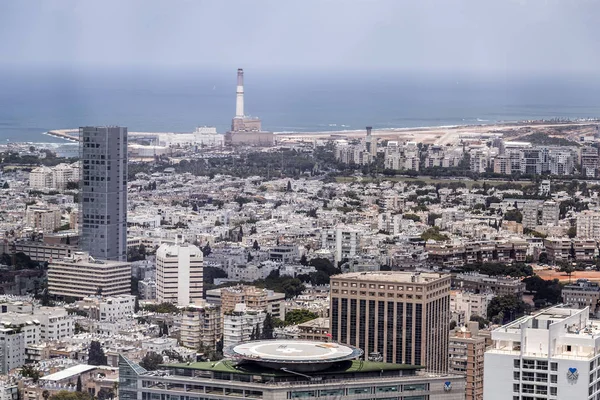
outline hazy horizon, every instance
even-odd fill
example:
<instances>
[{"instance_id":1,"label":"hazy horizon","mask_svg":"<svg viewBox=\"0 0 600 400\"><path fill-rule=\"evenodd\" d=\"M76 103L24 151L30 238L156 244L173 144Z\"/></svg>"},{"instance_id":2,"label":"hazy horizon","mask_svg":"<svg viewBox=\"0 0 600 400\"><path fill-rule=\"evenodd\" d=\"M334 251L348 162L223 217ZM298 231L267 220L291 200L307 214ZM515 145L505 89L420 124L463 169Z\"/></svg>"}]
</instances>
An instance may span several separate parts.
<instances>
[{"instance_id":1,"label":"hazy horizon","mask_svg":"<svg viewBox=\"0 0 600 400\"><path fill-rule=\"evenodd\" d=\"M509 0L499 2L430 0L415 2L395 0L309 0L298 2L232 0L228 1L144 0L116 1L34 0L29 2L1 2L0 11L0 47L4 69L34 70L48 68L74 72L105 68L129 69L139 71L184 69L233 70L241 66L249 71L276 71L284 69L307 73L313 71L383 73L444 73L489 76L566 76L583 75L596 79L600 62L600 29L595 17L600 14L600 2L547 0L541 1Z\"/></svg>"}]
</instances>

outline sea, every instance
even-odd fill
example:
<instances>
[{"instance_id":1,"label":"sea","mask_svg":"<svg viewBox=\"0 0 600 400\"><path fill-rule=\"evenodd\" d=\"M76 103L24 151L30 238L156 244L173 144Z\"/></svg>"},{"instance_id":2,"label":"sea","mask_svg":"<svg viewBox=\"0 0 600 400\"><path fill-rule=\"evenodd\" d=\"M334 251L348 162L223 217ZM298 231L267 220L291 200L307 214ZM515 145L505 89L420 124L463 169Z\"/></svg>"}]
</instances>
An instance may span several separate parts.
<instances>
[{"instance_id":1,"label":"sea","mask_svg":"<svg viewBox=\"0 0 600 400\"><path fill-rule=\"evenodd\" d=\"M389 71L295 71L274 68L269 70L245 70L245 115L261 117L264 130L279 132L302 132L355 130L370 126L380 129L433 126L487 124L516 121L550 119L583 119L600 117L600 78L575 76L544 76L536 74L517 76L452 73L409 73ZM35 67L18 70L0 70L0 142L62 142L43 133L49 130L73 128L88 125L126 125L130 131L163 132L192 132L196 126L214 126L222 133L227 131L235 111L236 69L145 68L113 69L67 69Z\"/></svg>"}]
</instances>

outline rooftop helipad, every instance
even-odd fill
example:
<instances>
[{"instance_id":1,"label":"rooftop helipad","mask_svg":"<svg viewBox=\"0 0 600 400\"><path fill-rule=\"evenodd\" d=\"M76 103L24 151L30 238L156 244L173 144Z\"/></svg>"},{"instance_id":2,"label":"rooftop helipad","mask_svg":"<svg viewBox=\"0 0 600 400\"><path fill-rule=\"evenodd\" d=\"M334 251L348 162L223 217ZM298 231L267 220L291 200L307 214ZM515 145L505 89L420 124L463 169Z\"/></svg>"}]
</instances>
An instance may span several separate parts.
<instances>
[{"instance_id":1,"label":"rooftop helipad","mask_svg":"<svg viewBox=\"0 0 600 400\"><path fill-rule=\"evenodd\" d=\"M265 340L263 341L256 341L239 344L226 349L226 356L233 358L251 360L262 362L287 364L308 363L328 363L358 358L363 354L362 350L349 345L327 342L295 340Z\"/></svg>"}]
</instances>

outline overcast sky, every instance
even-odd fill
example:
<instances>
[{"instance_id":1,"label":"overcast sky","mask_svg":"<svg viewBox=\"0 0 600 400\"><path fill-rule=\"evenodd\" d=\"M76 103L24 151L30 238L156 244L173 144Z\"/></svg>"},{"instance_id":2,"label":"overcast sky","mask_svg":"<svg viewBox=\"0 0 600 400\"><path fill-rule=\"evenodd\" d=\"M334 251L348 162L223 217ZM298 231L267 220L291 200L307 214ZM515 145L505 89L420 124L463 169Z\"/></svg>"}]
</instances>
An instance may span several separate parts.
<instances>
[{"instance_id":1,"label":"overcast sky","mask_svg":"<svg viewBox=\"0 0 600 400\"><path fill-rule=\"evenodd\" d=\"M188 0L101 0L42 0L36 1L6 0L0 2L0 56L5 66L136 66L161 67L165 66L247 68L333 69L431 71L467 71L503 73L535 72L546 73L576 72L581 73L597 72L600 65L600 1L584 0L343 0Z\"/></svg>"}]
</instances>

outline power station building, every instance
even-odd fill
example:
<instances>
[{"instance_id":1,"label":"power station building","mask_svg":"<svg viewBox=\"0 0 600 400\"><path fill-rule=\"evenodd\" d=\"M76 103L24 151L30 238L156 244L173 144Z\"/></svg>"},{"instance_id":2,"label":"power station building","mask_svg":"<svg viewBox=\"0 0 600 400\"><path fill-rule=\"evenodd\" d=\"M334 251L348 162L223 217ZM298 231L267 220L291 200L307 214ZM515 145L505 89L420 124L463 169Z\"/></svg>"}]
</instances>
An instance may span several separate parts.
<instances>
[{"instance_id":1,"label":"power station building","mask_svg":"<svg viewBox=\"0 0 600 400\"><path fill-rule=\"evenodd\" d=\"M274 145L274 136L272 132L262 131L261 119L254 117L246 116L244 112L244 92L243 69L238 69L237 74L236 107L236 112L235 116L232 120L231 131L226 133L225 138L226 145L235 145L258 146L265 147Z\"/></svg>"}]
</instances>

